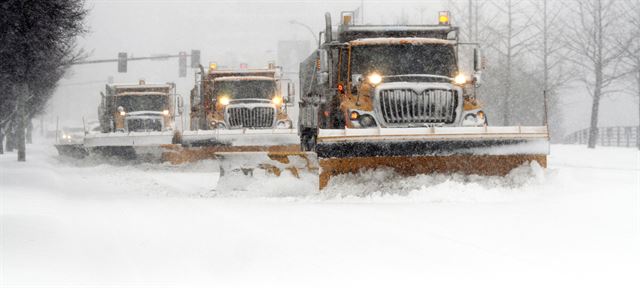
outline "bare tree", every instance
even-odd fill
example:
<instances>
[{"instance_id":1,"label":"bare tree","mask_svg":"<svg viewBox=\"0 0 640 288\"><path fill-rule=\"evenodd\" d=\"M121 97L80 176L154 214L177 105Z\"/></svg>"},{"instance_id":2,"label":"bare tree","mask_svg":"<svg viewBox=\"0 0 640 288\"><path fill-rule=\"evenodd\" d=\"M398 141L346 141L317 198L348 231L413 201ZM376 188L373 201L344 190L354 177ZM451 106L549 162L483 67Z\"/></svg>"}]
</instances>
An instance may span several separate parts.
<instances>
[{"instance_id":1,"label":"bare tree","mask_svg":"<svg viewBox=\"0 0 640 288\"><path fill-rule=\"evenodd\" d=\"M542 78L534 68L534 59L529 55L531 43L537 35L531 25L535 19L528 1L520 0L497 0L489 1L467 0L449 0L448 5L453 14L454 24L462 28L461 32L462 38L478 43L482 46L487 60L487 67L483 74L483 83L480 94L480 99L485 105L485 109L492 124L499 123L510 125L517 123L541 123L543 103L541 84Z\"/></svg>"},{"instance_id":2,"label":"bare tree","mask_svg":"<svg viewBox=\"0 0 640 288\"><path fill-rule=\"evenodd\" d=\"M510 126L514 121L514 104L518 99L522 99L523 95L514 95L526 91L517 87L518 83L514 81L514 73L523 70L519 66L517 70L514 64L527 62L522 59L533 36L530 29L533 16L525 13L527 6L525 1L521 0L500 0L491 2L499 12L498 16L505 21L499 25L485 26L484 28L490 31L495 36L494 40L488 40L484 45L494 50L500 58L499 62L500 68L496 70L502 84L502 91L500 99L503 126Z\"/></svg>"},{"instance_id":3,"label":"bare tree","mask_svg":"<svg viewBox=\"0 0 640 288\"><path fill-rule=\"evenodd\" d=\"M4 89L1 96L2 104L0 108L0 128L11 128L6 130L15 131L15 137L11 137L16 143L18 151L18 161L25 161L26 157L25 137L26 123L36 114L42 111L53 91L57 82L63 74L65 69L76 55L74 47L76 36L84 32L82 21L86 15L83 0L53 0L49 1L27 0L5 0L0 5L0 36L0 87Z\"/></svg>"},{"instance_id":4,"label":"bare tree","mask_svg":"<svg viewBox=\"0 0 640 288\"><path fill-rule=\"evenodd\" d=\"M638 116L640 121L640 2L633 0L628 0L624 2L623 7L626 14L625 20L628 20L629 25L629 29L627 33L628 44L625 46L623 42L622 45L625 49L625 54L623 60L627 65L630 78L636 83L635 87L631 89L631 93L635 93L638 99ZM639 150L640 148L640 133L638 133L638 139L637 140ZM639 124L638 131L640 131L640 122Z\"/></svg>"},{"instance_id":5,"label":"bare tree","mask_svg":"<svg viewBox=\"0 0 640 288\"><path fill-rule=\"evenodd\" d=\"M620 28L618 20L621 15L617 0L575 0L574 11L576 18L571 25L572 32L567 34L565 43L573 52L572 62L583 70L582 80L586 85L593 99L591 112L588 148L595 148L598 136L598 116L601 98L611 92L611 85L624 74L620 66L620 58L626 48L618 41L622 35L618 32Z\"/></svg>"},{"instance_id":6,"label":"bare tree","mask_svg":"<svg viewBox=\"0 0 640 288\"><path fill-rule=\"evenodd\" d=\"M558 90L572 80L574 80L574 74L568 66L567 60L568 48L566 50L562 40L566 31L566 24L561 17L566 15L566 11L561 2L545 0L533 0L532 3L536 11L537 18L532 22L532 26L535 28L537 35L531 46L531 55L535 56L541 64L538 73L542 74L542 91L547 98L548 108L549 127L554 134L562 134L562 109L558 95Z\"/></svg>"}]
</instances>

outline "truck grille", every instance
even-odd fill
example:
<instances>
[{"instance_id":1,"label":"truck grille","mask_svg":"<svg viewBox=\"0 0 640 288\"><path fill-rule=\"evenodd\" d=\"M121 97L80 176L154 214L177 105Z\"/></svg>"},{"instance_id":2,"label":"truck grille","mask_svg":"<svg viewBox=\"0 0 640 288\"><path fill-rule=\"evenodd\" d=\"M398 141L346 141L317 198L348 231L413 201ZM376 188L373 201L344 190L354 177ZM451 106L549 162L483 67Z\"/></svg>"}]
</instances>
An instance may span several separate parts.
<instances>
[{"instance_id":1,"label":"truck grille","mask_svg":"<svg viewBox=\"0 0 640 288\"><path fill-rule=\"evenodd\" d=\"M139 131L162 131L162 120L160 119L127 119L127 127L128 131L136 132Z\"/></svg>"},{"instance_id":2,"label":"truck grille","mask_svg":"<svg viewBox=\"0 0 640 288\"><path fill-rule=\"evenodd\" d=\"M416 93L413 89L390 89L380 91L379 103L380 111L385 122L389 124L405 124L442 123L450 124L454 122L456 118L456 108L458 104L458 98L455 91L447 89L427 89L420 93Z\"/></svg>"},{"instance_id":3,"label":"truck grille","mask_svg":"<svg viewBox=\"0 0 640 288\"><path fill-rule=\"evenodd\" d=\"M228 118L228 122L231 128L270 128L273 126L275 115L275 108L271 107L255 107L251 108L245 107L227 107Z\"/></svg>"}]
</instances>

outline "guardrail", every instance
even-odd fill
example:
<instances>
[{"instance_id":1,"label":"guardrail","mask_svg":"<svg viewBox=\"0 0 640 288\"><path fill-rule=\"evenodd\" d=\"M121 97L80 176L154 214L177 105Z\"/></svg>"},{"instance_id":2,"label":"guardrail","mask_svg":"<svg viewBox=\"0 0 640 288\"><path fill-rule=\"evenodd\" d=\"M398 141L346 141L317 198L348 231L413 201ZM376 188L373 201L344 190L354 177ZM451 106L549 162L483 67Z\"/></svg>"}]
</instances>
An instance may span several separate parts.
<instances>
[{"instance_id":1,"label":"guardrail","mask_svg":"<svg viewBox=\"0 0 640 288\"><path fill-rule=\"evenodd\" d=\"M604 146L633 147L640 147L640 126L615 126L611 127L598 127L598 134L597 145ZM589 128L585 128L574 132L565 137L564 143L569 144L587 144L589 137Z\"/></svg>"}]
</instances>

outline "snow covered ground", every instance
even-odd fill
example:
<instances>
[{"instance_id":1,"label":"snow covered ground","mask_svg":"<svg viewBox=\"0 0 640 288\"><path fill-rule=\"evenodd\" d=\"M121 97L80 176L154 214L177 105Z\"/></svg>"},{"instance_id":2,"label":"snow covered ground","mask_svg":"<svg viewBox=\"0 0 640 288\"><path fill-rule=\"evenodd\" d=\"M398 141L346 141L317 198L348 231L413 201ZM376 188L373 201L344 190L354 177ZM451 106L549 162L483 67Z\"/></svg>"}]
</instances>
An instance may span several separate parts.
<instances>
[{"instance_id":1,"label":"snow covered ground","mask_svg":"<svg viewBox=\"0 0 640 288\"><path fill-rule=\"evenodd\" d=\"M217 182L216 162L205 162L190 166L97 164L59 159L51 145L36 144L29 146L28 163L16 163L14 154L0 155L0 287L243 287L429 287L640 287L640 153L636 149L604 148L589 150L580 146L553 146L548 169L544 170L535 165L516 169L507 177L422 176L400 178L387 171L366 172L356 181L354 177L341 177L321 195L310 192L302 196L283 179L265 183L248 195L226 194L213 190Z\"/></svg>"}]
</instances>

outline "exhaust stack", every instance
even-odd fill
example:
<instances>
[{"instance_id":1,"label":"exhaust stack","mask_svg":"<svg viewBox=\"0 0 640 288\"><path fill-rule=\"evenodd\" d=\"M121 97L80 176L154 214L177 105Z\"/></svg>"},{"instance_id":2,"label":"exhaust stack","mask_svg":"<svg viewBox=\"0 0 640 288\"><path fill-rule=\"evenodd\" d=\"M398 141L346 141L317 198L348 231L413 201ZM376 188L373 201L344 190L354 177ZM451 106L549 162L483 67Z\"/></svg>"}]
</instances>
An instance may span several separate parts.
<instances>
[{"instance_id":1,"label":"exhaust stack","mask_svg":"<svg viewBox=\"0 0 640 288\"><path fill-rule=\"evenodd\" d=\"M325 36L325 43L330 43L332 40L332 33L331 14L328 12L326 12L325 15L325 20L326 24L324 36Z\"/></svg>"}]
</instances>

